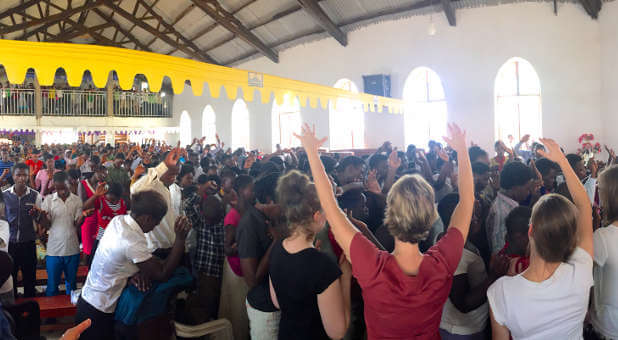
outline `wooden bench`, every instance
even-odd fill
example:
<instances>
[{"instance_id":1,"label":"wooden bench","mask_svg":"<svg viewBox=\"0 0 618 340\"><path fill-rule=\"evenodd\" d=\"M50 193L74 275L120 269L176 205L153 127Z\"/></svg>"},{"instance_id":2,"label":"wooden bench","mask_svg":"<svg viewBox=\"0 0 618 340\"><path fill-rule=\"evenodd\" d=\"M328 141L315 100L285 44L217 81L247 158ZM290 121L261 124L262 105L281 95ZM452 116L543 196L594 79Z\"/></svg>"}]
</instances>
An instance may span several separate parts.
<instances>
[{"instance_id":1,"label":"wooden bench","mask_svg":"<svg viewBox=\"0 0 618 340\"><path fill-rule=\"evenodd\" d=\"M35 285L41 286L45 286L47 284L48 276L46 269L36 269L36 276ZM88 272L88 266L79 266L78 268L76 282L79 283L84 283L86 279ZM17 279L17 287L23 287L23 283L21 273L19 271ZM60 283L64 282L64 275L62 275Z\"/></svg>"},{"instance_id":2,"label":"wooden bench","mask_svg":"<svg viewBox=\"0 0 618 340\"><path fill-rule=\"evenodd\" d=\"M29 298L25 298L17 299L15 303L22 303L28 301L34 301L38 303L40 310L40 318L58 318L68 316L74 316L76 313L76 307L71 303L71 299L70 295L57 295L59 296L43 297Z\"/></svg>"}]
</instances>

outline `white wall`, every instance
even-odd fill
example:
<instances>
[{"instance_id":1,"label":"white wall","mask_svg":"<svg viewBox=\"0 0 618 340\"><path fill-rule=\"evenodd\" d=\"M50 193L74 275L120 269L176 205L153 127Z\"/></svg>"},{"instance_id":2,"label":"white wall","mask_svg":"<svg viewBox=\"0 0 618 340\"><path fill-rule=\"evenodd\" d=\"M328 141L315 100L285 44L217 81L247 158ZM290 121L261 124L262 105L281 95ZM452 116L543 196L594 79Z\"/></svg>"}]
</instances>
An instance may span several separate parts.
<instances>
[{"instance_id":1,"label":"white wall","mask_svg":"<svg viewBox=\"0 0 618 340\"><path fill-rule=\"evenodd\" d=\"M602 96L601 111L601 116L603 124L603 132L604 140L609 146L618 147L618 134L614 129L618 124L618 68L616 64L618 57L618 3L613 2L611 3L604 3L599 19L601 30L601 59L602 81L601 92Z\"/></svg>"},{"instance_id":2,"label":"white wall","mask_svg":"<svg viewBox=\"0 0 618 340\"><path fill-rule=\"evenodd\" d=\"M241 64L240 68L331 86L340 78L351 78L362 90L362 75L384 73L392 76L392 96L401 98L404 83L407 76L416 66L427 66L437 72L442 79L448 105L449 119L464 125L473 141L487 149L492 149L494 134L494 80L500 66L511 57L518 56L527 59L535 68L540 78L542 87L543 132L546 137L553 137L570 150L577 148L577 137L585 131L599 136L603 133L601 115L601 83L604 93L618 87L618 79L611 77L611 84L601 78L601 51L608 64L618 55L616 3L605 3L600 24L590 18L579 4L559 4L558 16L554 16L552 3L533 3L510 4L491 7L457 10L457 27L449 27L443 13L433 14L433 20L437 27L436 36L428 36L429 15L384 22L359 29L348 34L349 45L344 48L333 39L324 39L280 51L280 64L275 64L263 57ZM185 109L192 115L194 136L201 136L201 113L206 104L212 104L216 114L219 133L224 141L229 145L231 129L229 123L232 104L222 91L221 99L213 99L205 95L196 99L187 89L174 99L174 115ZM376 147L387 139L400 146L404 143L403 116L384 113L368 113L365 119L367 147ZM250 104L252 146L270 150L270 115L272 103L262 104L257 100ZM328 110L301 108L303 119L316 125L319 134L328 134ZM611 49L601 48L601 41L613 44ZM603 110L610 104L603 102Z\"/></svg>"}]
</instances>

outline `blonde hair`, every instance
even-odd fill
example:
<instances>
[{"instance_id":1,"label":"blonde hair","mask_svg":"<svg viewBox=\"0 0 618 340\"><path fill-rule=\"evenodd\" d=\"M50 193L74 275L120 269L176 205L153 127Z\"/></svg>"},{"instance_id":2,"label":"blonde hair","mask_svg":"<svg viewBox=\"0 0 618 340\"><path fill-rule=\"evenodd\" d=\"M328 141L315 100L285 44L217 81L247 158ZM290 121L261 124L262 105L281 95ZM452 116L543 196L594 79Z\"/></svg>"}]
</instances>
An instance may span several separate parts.
<instances>
[{"instance_id":1,"label":"blonde hair","mask_svg":"<svg viewBox=\"0 0 618 340\"><path fill-rule=\"evenodd\" d=\"M390 234L398 240L415 244L426 239L429 233L431 227L436 218L435 201L433 189L422 176L417 174L402 176L392 187L387 196L387 204L384 223L388 228Z\"/></svg>"},{"instance_id":2,"label":"blonde hair","mask_svg":"<svg viewBox=\"0 0 618 340\"><path fill-rule=\"evenodd\" d=\"M530 221L532 225L531 239L533 239L535 250L542 259L548 262L566 262L574 251L577 244L577 219L578 211L574 204L570 202L567 198L557 194L548 194L541 197L534 206L532 212Z\"/></svg>"},{"instance_id":3,"label":"blonde hair","mask_svg":"<svg viewBox=\"0 0 618 340\"><path fill-rule=\"evenodd\" d=\"M608 224L612 223L618 219L618 165L614 165L604 170L599 176L598 184L600 204L603 212L604 223Z\"/></svg>"},{"instance_id":4,"label":"blonde hair","mask_svg":"<svg viewBox=\"0 0 618 340\"><path fill-rule=\"evenodd\" d=\"M277 199L280 205L282 214L285 217L290 233L294 232L297 228L302 227L304 232L311 239L314 235L314 231L310 229L313 222L313 214L321 209L315 186L306 175L298 171L294 170L279 178L276 189Z\"/></svg>"}]
</instances>

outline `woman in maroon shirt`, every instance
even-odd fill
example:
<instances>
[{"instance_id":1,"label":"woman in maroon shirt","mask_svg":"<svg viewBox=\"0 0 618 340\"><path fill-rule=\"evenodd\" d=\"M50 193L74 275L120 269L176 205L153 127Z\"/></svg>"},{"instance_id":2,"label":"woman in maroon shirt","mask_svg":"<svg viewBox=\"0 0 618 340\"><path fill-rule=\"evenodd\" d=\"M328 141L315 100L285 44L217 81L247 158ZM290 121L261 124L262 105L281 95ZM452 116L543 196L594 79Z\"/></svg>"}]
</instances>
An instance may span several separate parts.
<instances>
[{"instance_id":1,"label":"woman in maroon shirt","mask_svg":"<svg viewBox=\"0 0 618 340\"><path fill-rule=\"evenodd\" d=\"M395 240L395 248L392 254L379 250L358 231L338 207L330 183L319 158L318 149L327 139L316 139L315 130L305 124L300 139L307 153L320 202L336 240L351 263L353 272L363 291L365 317L369 339L440 339L438 330L443 306L449 294L454 272L460 259L472 216L474 201L473 178L466 143L465 133L456 124L449 125L447 143L458 153L459 173L458 185L460 200L452 216L449 228L445 236L424 254L419 251L418 242L424 240L437 216L435 211L433 188L419 175L408 175L400 178L393 186L388 194L385 223ZM391 166L398 166L399 159L390 159Z\"/></svg>"}]
</instances>

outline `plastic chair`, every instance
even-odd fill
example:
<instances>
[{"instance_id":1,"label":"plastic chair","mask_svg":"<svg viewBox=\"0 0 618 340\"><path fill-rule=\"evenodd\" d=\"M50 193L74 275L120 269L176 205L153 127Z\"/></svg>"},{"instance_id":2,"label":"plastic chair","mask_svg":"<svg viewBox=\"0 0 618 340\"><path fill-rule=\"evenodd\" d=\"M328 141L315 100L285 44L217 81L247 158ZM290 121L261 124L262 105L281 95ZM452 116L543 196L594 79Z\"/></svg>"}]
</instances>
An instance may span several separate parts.
<instances>
[{"instance_id":1,"label":"plastic chair","mask_svg":"<svg viewBox=\"0 0 618 340\"><path fill-rule=\"evenodd\" d=\"M198 338L209 334L213 334L221 332L221 334L225 340L232 340L234 339L231 322L226 319L218 319L213 321L212 321L198 325L192 326L187 325L175 322L175 327L177 336L185 338Z\"/></svg>"}]
</instances>

